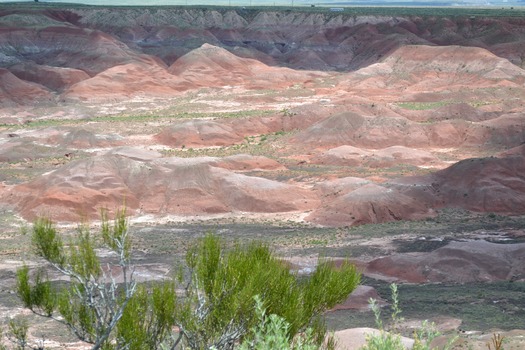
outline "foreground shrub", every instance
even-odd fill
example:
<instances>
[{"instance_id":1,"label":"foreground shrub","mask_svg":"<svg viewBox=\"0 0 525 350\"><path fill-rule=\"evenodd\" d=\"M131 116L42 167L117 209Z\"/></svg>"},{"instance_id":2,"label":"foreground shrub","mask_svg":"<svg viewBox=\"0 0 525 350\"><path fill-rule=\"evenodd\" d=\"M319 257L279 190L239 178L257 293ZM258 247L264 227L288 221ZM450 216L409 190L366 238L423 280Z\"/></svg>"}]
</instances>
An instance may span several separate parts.
<instances>
[{"instance_id":1,"label":"foreground shrub","mask_svg":"<svg viewBox=\"0 0 525 350\"><path fill-rule=\"evenodd\" d=\"M292 274L284 263L272 255L268 246L260 243L252 243L245 246L239 244L226 252L217 237L209 234L189 251L186 260L191 273L186 290L186 296L179 305L180 312L176 312L176 323L184 336L185 343L192 349L204 349L214 347L218 349L230 349L254 327L259 320L256 311L254 297L258 295L267 314L280 316L287 324L287 338L290 342L297 333L311 327L318 346L324 339L326 330L320 319L321 312L344 300L359 282L360 277L354 266L346 263L336 270L329 262L320 262L314 273L306 280L302 281Z\"/></svg>"},{"instance_id":2,"label":"foreground shrub","mask_svg":"<svg viewBox=\"0 0 525 350\"><path fill-rule=\"evenodd\" d=\"M397 332L398 325L404 319L399 315L403 312L399 306L399 298L398 289L396 284L390 284L392 303L391 323L390 331L385 330L381 317L381 310L375 299L370 299L370 305L375 317L376 326L379 330L379 334L369 334L366 338L366 343L360 350L407 350L403 344L401 339L401 335ZM436 347L432 348L431 343L435 338L441 335L437 330L434 324L424 320L420 328L413 332L414 342L411 350L449 350L456 338L452 338L445 347L440 348Z\"/></svg>"},{"instance_id":3,"label":"foreground shrub","mask_svg":"<svg viewBox=\"0 0 525 350\"><path fill-rule=\"evenodd\" d=\"M320 348L327 333L321 318L322 312L345 299L359 283L360 276L352 265L345 263L336 269L328 261L320 261L316 270L309 278L300 279L281 261L273 256L268 246L261 243L237 244L232 249L226 249L220 239L210 234L195 243L186 255L186 265L181 268L179 278L168 282L137 285L131 264L131 246L125 212L121 211L111 226L104 215L100 238L105 247L114 252L116 258L111 266L103 269L95 251L95 239L85 226L80 227L76 236L66 246L49 219L40 219L33 226L32 241L37 255L45 259L50 265L70 279L69 287L58 290L53 288L41 270L31 279L27 266L17 272L18 294L25 306L34 312L66 324L79 339L93 344L92 349L173 349L179 345L191 349L233 349L246 339L243 346L251 346L248 339L256 339L253 330L268 326L268 319L261 316L261 309L269 314L273 331L266 330L267 334L278 332L279 342L291 345L290 349ZM183 295L178 296L176 291L183 289ZM116 278L122 279L118 284Z\"/></svg>"},{"instance_id":4,"label":"foreground shrub","mask_svg":"<svg viewBox=\"0 0 525 350\"><path fill-rule=\"evenodd\" d=\"M255 327L251 329L240 346L238 350L271 350L275 349L286 350L316 350L320 348L319 344L315 338L313 328L309 327L303 332L294 336L291 342L288 337L289 323L283 318L275 314L267 315L260 297L256 295L255 299L256 305L256 314L258 321ZM334 338L330 336L325 344L322 348L327 349L335 349L335 343Z\"/></svg>"},{"instance_id":5,"label":"foreground shrub","mask_svg":"<svg viewBox=\"0 0 525 350\"><path fill-rule=\"evenodd\" d=\"M32 244L37 255L45 260L55 269L70 279L67 289L53 290L42 272L37 272L32 284L30 283L28 267L24 267L17 272L17 291L25 306L40 315L50 317L64 324L81 340L92 344L94 350L109 346L115 329L136 289L136 285L130 267L131 246L125 212L121 211L117 215L112 226L103 214L101 238L105 246L116 254L118 260L104 271L96 254L94 240L88 228L81 225L75 237L66 246L50 220L43 218L37 220L33 226L32 235ZM113 266L119 270L118 275L124 280L118 284L112 274ZM61 317L55 317L54 312L58 312Z\"/></svg>"}]
</instances>

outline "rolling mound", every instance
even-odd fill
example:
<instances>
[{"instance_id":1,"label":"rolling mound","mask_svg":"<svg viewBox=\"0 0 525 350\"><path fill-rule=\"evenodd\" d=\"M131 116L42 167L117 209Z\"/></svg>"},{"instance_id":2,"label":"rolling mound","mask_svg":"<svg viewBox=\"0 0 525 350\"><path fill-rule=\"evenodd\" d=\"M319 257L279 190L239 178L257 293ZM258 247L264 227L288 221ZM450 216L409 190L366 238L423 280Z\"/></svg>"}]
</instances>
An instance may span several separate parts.
<instances>
[{"instance_id":1,"label":"rolling mound","mask_svg":"<svg viewBox=\"0 0 525 350\"><path fill-rule=\"evenodd\" d=\"M145 65L147 64L133 62L112 67L96 75L92 78L84 80L70 87L62 94L62 98L69 101L126 100L134 97L165 98L180 94L180 92L188 89L195 88L192 84L168 74L164 67L154 64Z\"/></svg>"},{"instance_id":2,"label":"rolling mound","mask_svg":"<svg viewBox=\"0 0 525 350\"><path fill-rule=\"evenodd\" d=\"M375 63L359 70L348 80L341 82L340 88L350 91L366 89L372 94L379 95L389 91L388 95L394 95L432 91L433 93L457 91L474 86L478 88L511 87L521 87L525 81L525 71L505 59L499 57L482 48L457 46L441 46L408 45L400 47L379 63Z\"/></svg>"},{"instance_id":3,"label":"rolling mound","mask_svg":"<svg viewBox=\"0 0 525 350\"><path fill-rule=\"evenodd\" d=\"M295 71L291 69L270 67L256 60L247 58L242 58L235 55L222 48L207 44L203 44L200 48L194 50L178 59L170 66L168 70L171 74L184 79L198 86L212 87L213 86L240 85L252 88L284 87L293 85L294 82L306 80L315 75L311 73L303 73ZM319 72L316 76L322 76Z\"/></svg>"},{"instance_id":4,"label":"rolling mound","mask_svg":"<svg viewBox=\"0 0 525 350\"><path fill-rule=\"evenodd\" d=\"M207 119L199 120L183 121L164 128L159 133L155 134L154 139L159 143L173 147L204 147L233 145L242 142L246 136L251 136L279 132L288 132L305 128L318 122L326 118L326 113L330 114L341 109L340 107L332 108L326 108L316 105L307 105L294 108L291 113L281 113L277 112L269 116L244 117L212 120Z\"/></svg>"},{"instance_id":5,"label":"rolling mound","mask_svg":"<svg viewBox=\"0 0 525 350\"><path fill-rule=\"evenodd\" d=\"M167 69L157 62L143 62L137 61L113 66L89 79L84 80L68 88L62 96L67 100L75 99L84 100L111 99L124 99L136 96L147 96L159 98L165 98L179 93L183 91L205 87L222 87L234 85L252 89L269 88L279 89L316 77L321 77L322 73L300 72L285 68L270 67L254 59L238 57L224 49L207 44L203 44L200 48L193 50L179 58Z\"/></svg>"},{"instance_id":6,"label":"rolling mound","mask_svg":"<svg viewBox=\"0 0 525 350\"><path fill-rule=\"evenodd\" d=\"M452 207L461 208L476 212L489 212L514 215L522 215L525 211L525 179L523 175L525 163L523 154L511 154L502 158L495 157L467 159L459 162L445 169L423 176L399 178L390 182L392 186L409 196L424 197L429 205L435 208Z\"/></svg>"},{"instance_id":7,"label":"rolling mound","mask_svg":"<svg viewBox=\"0 0 525 350\"><path fill-rule=\"evenodd\" d=\"M43 158L52 157L62 157L67 151L68 149L45 146L41 145L37 146L32 142L25 139L20 139L18 140L13 140L4 143L0 143L0 162L6 162L4 163L14 162L12 163L27 161L32 161ZM3 176L0 177L0 181L4 181Z\"/></svg>"},{"instance_id":8,"label":"rolling mound","mask_svg":"<svg viewBox=\"0 0 525 350\"><path fill-rule=\"evenodd\" d=\"M59 67L54 67L26 62L9 67L9 70L18 77L23 80L37 83L55 91L60 92L69 87L79 82L90 78L90 76L85 72L81 70L71 68Z\"/></svg>"},{"instance_id":9,"label":"rolling mound","mask_svg":"<svg viewBox=\"0 0 525 350\"><path fill-rule=\"evenodd\" d=\"M38 130L38 132L27 132L18 134L12 133L6 135L0 139L0 161L5 162L16 162L33 161L39 159L50 161L54 166L72 158L80 150L89 150L101 148L116 147L121 146L124 142L122 137L114 134L107 135L101 134L96 134L92 132L81 128L77 129L67 128L48 128Z\"/></svg>"},{"instance_id":10,"label":"rolling mound","mask_svg":"<svg viewBox=\"0 0 525 350\"><path fill-rule=\"evenodd\" d=\"M525 159L522 155L503 158L492 158L470 159L459 162L448 168L438 172L428 177L445 206L454 207L459 207L478 212L492 212L512 214L525 214Z\"/></svg>"},{"instance_id":11,"label":"rolling mound","mask_svg":"<svg viewBox=\"0 0 525 350\"><path fill-rule=\"evenodd\" d=\"M324 200L328 199L329 200L335 196L339 196L344 195L353 191L364 185L370 184L370 181L361 178L353 177L346 177L320 182L315 184L314 189L320 192L321 196Z\"/></svg>"},{"instance_id":12,"label":"rolling mound","mask_svg":"<svg viewBox=\"0 0 525 350\"><path fill-rule=\"evenodd\" d=\"M525 280L525 244L497 244L479 240L467 242L452 242L445 246L437 249L430 253L395 254L390 256L376 259L370 262L366 267L365 274L385 279L411 283L446 282L461 283Z\"/></svg>"},{"instance_id":13,"label":"rolling mound","mask_svg":"<svg viewBox=\"0 0 525 350\"><path fill-rule=\"evenodd\" d=\"M319 155L312 158L311 162L315 164L339 165L346 166L360 166L365 162L365 158L372 153L368 151L360 148L346 145L330 149L324 152Z\"/></svg>"},{"instance_id":14,"label":"rolling mound","mask_svg":"<svg viewBox=\"0 0 525 350\"><path fill-rule=\"evenodd\" d=\"M456 103L452 104L448 104L435 110L431 111L430 116L427 117L427 120L445 120L458 119L470 121L474 122L478 122L494 118L494 113L488 113L481 110L472 106L467 103Z\"/></svg>"},{"instance_id":15,"label":"rolling mound","mask_svg":"<svg viewBox=\"0 0 525 350\"><path fill-rule=\"evenodd\" d=\"M451 73L454 74L474 74L484 78L493 79L509 79L522 78L525 76L525 72L521 69L507 60L499 57L488 51L482 48L459 46L436 46L414 45L407 45L399 48L391 54L384 61L359 72L378 70L388 72L391 74L400 74L404 72L411 72L414 74L420 74L426 72L433 71L438 79L443 74Z\"/></svg>"},{"instance_id":16,"label":"rolling mound","mask_svg":"<svg viewBox=\"0 0 525 350\"><path fill-rule=\"evenodd\" d=\"M84 149L101 148L122 146L123 142L122 136L114 135L108 135L96 134L90 131L79 128L81 129L63 130L57 130L57 132L45 139L45 143L52 145L60 145L72 149Z\"/></svg>"},{"instance_id":17,"label":"rolling mound","mask_svg":"<svg viewBox=\"0 0 525 350\"><path fill-rule=\"evenodd\" d=\"M499 154L498 157L503 157L501 158L512 156L525 156L525 144L523 144L521 145L505 151Z\"/></svg>"},{"instance_id":18,"label":"rolling mound","mask_svg":"<svg viewBox=\"0 0 525 350\"><path fill-rule=\"evenodd\" d=\"M176 147L192 147L215 146L221 146L234 144L242 141L244 136L230 126L223 123L204 120L193 120L166 128L160 133L155 136L156 140L160 143Z\"/></svg>"},{"instance_id":19,"label":"rolling mound","mask_svg":"<svg viewBox=\"0 0 525 350\"><path fill-rule=\"evenodd\" d=\"M33 219L38 215L47 215L56 220L77 221L80 217L98 218L98 210L103 207L113 209L125 202L130 211L136 213L187 215L205 215L222 213L255 212L271 213L307 210L317 205L317 200L311 192L298 187L260 178L247 176L214 166L218 159L199 159L165 158L149 161L141 161L118 155L108 154L72 162L31 182L16 186L9 191L6 200L14 205L24 218ZM244 158L244 164L239 164L239 159L233 158L230 163L230 168L241 167L246 170L248 160ZM260 158L253 163L264 163Z\"/></svg>"},{"instance_id":20,"label":"rolling mound","mask_svg":"<svg viewBox=\"0 0 525 350\"><path fill-rule=\"evenodd\" d=\"M21 63L33 61L39 64L57 67L66 67L81 70L92 76L114 66L131 62L156 63L155 59L150 56L135 52L113 37L100 31L76 27L68 25L39 28L27 27L23 28L15 27L0 31L0 52L9 57L12 63Z\"/></svg>"},{"instance_id":21,"label":"rolling mound","mask_svg":"<svg viewBox=\"0 0 525 350\"><path fill-rule=\"evenodd\" d=\"M401 220L417 220L433 216L436 208L460 208L475 212L495 213L511 215L525 215L525 163L523 154L520 149L503 158L484 158L463 160L445 169L423 176L407 177L390 180L384 187L349 178L337 180L315 187L320 191L323 204L306 217L306 221L325 226L345 226Z\"/></svg>"},{"instance_id":22,"label":"rolling mound","mask_svg":"<svg viewBox=\"0 0 525 350\"><path fill-rule=\"evenodd\" d=\"M22 80L17 77L7 70L0 68L0 107L4 108L9 107L15 107L19 105L31 104L37 101L40 103L49 103L55 100L53 96L47 89L40 85Z\"/></svg>"},{"instance_id":23,"label":"rolling mound","mask_svg":"<svg viewBox=\"0 0 525 350\"><path fill-rule=\"evenodd\" d=\"M428 151L412 149L401 146L394 146L383 149L375 150L362 149L350 146L342 146L328 150L313 158L311 162L317 164L323 164L345 166L365 166L375 168L382 168L406 164L418 166L423 165L436 164L440 161Z\"/></svg>"},{"instance_id":24,"label":"rolling mound","mask_svg":"<svg viewBox=\"0 0 525 350\"><path fill-rule=\"evenodd\" d=\"M409 121L405 118L396 116L390 117L385 117L365 116L352 112L344 112L327 118L294 135L291 139L291 143L304 143L319 148L333 148L348 145L356 147L373 148L380 148L400 145L409 147L412 146L428 146L438 142L437 137L431 134L431 130L428 126ZM444 140L449 143L455 142L449 132L447 136Z\"/></svg>"},{"instance_id":25,"label":"rolling mound","mask_svg":"<svg viewBox=\"0 0 525 350\"><path fill-rule=\"evenodd\" d=\"M346 194L336 198L317 209L305 218L306 221L325 226L348 226L373 223L387 222L401 220L416 220L428 217L433 216L433 212L423 200L419 200L414 197L410 197L395 190L373 184L368 184Z\"/></svg>"},{"instance_id":26,"label":"rolling mound","mask_svg":"<svg viewBox=\"0 0 525 350\"><path fill-rule=\"evenodd\" d=\"M245 154L232 155L234 156L225 157L217 161L216 166L222 168L229 170L236 171L253 171L270 170L268 171L284 170L287 168L276 161L262 156L253 156Z\"/></svg>"},{"instance_id":27,"label":"rolling mound","mask_svg":"<svg viewBox=\"0 0 525 350\"><path fill-rule=\"evenodd\" d=\"M502 148L515 147L522 142L525 129L521 114L504 115L496 118L479 122L471 122L461 119L445 120L433 122L417 122L397 115L387 116L366 116L353 112L343 112L326 118L299 132L290 138L290 142L297 145L304 144L321 149L329 149L341 146L351 146L359 148L385 148L397 146L413 147L487 147Z\"/></svg>"}]
</instances>

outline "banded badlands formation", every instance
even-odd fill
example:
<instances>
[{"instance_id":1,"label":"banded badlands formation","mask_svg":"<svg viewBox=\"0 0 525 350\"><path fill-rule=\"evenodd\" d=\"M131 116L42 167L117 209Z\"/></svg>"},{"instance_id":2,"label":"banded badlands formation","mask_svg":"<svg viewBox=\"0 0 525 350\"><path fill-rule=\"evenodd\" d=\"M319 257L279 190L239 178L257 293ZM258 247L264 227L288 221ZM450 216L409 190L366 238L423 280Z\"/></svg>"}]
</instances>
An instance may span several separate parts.
<instances>
[{"instance_id":1,"label":"banded badlands formation","mask_svg":"<svg viewBox=\"0 0 525 350\"><path fill-rule=\"evenodd\" d=\"M1 269L6 285L13 285L13 268L20 265L27 251L18 228L44 215L63 225L99 218L100 208L115 209L125 203L132 223L137 223L144 256L159 254L148 249L147 230L192 226L255 225L261 237L279 225L298 232L318 229L324 254L339 259L361 246L374 247L353 257L365 275L376 280L415 283L524 283L525 277L525 144L525 17L471 16L353 15L350 10L341 13L242 8L138 7L107 7L18 3L0 5L0 216L4 231ZM276 247L300 269L313 263L319 248L312 237L303 240ZM402 250L394 244L397 240L439 242L422 250ZM508 304L514 318L525 317L523 301ZM447 314L445 328L462 315ZM485 340L475 339L469 344L481 350ZM518 349L524 341L510 335ZM368 238L367 230L381 232Z\"/></svg>"}]
</instances>

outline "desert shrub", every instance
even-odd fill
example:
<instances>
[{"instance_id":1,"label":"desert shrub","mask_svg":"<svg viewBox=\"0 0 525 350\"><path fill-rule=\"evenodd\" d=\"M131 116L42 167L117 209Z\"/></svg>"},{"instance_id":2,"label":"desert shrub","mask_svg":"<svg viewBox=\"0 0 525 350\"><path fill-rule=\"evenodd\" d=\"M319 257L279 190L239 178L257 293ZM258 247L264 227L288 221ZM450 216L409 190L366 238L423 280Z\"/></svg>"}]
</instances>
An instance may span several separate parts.
<instances>
[{"instance_id":1,"label":"desert shrub","mask_svg":"<svg viewBox=\"0 0 525 350\"><path fill-rule=\"evenodd\" d=\"M502 336L498 333L493 333L493 334L490 340L486 344L487 348L490 350L504 350L503 346L505 338L506 337Z\"/></svg>"},{"instance_id":2,"label":"desert shrub","mask_svg":"<svg viewBox=\"0 0 525 350\"><path fill-rule=\"evenodd\" d=\"M124 311L123 315L117 326L116 338L117 348L125 348L130 350L149 349L160 349L163 345L172 344L168 347L174 347L179 343L180 339L174 341L171 339L176 309L176 293L173 283L162 283L157 285L148 287L144 285L139 285L134 295L130 300Z\"/></svg>"},{"instance_id":3,"label":"desert shrub","mask_svg":"<svg viewBox=\"0 0 525 350\"><path fill-rule=\"evenodd\" d=\"M173 349L178 345L191 349L231 349L253 336L253 329L280 336L279 341L291 345L290 349L310 349L310 345L320 348L327 330L321 318L322 312L345 299L359 282L360 276L353 265L344 263L336 269L329 261L320 261L316 270L309 278L301 279L290 271L287 265L273 255L267 245L255 242L226 249L222 241L210 233L195 243L186 253L185 266L181 267L179 277L166 282L137 285L131 265L131 246L125 212L120 211L112 226L104 215L100 237L105 247L113 251L117 257L113 265L104 270L95 252L95 239L86 226L79 227L77 234L66 246L50 221L46 219L37 220L33 227L32 240L37 255L48 261L50 265L70 279L68 286L59 290L52 288L44 273L38 270L32 279L26 266L17 272L18 294L26 307L43 316L51 317L65 324L79 339L92 344L92 349ZM110 272L116 268L122 281L117 283ZM260 315L262 308L271 316L267 319ZM176 289L185 291L182 296L177 296ZM259 296L259 304L255 301L254 296ZM175 325L179 332L172 332Z\"/></svg>"},{"instance_id":4,"label":"desert shrub","mask_svg":"<svg viewBox=\"0 0 525 350\"><path fill-rule=\"evenodd\" d=\"M310 327L319 346L324 339L326 329L319 318L321 312L344 300L359 282L360 276L352 265L345 263L337 270L328 262L320 262L315 272L305 281L300 281L283 262L272 255L269 246L256 242L245 245L238 244L229 250L225 250L219 239L213 235L207 235L188 251L186 261L190 271L186 291L186 298L181 300L176 318L176 324L180 329L186 345L192 349L203 349L207 348L230 349L250 331L259 321L256 311L254 296L258 295L267 314L280 316L287 324L287 338L290 342L296 334Z\"/></svg>"},{"instance_id":5,"label":"desert shrub","mask_svg":"<svg viewBox=\"0 0 525 350\"><path fill-rule=\"evenodd\" d=\"M17 318L10 319L8 324L9 332L10 333L8 337L13 344L14 344L16 349L20 349L21 350L25 349L28 344L27 334L29 326L26 318L20 317L15 317Z\"/></svg>"},{"instance_id":6,"label":"desert shrub","mask_svg":"<svg viewBox=\"0 0 525 350\"><path fill-rule=\"evenodd\" d=\"M257 317L257 324L248 333L243 342L239 346L238 350L271 350L275 349L286 350L315 350L320 349L317 339L315 339L313 328L308 328L303 332L298 334L290 341L288 336L289 324L285 319L275 314L268 315L259 296L255 296L255 313ZM333 337L329 337L327 343L321 348L328 349L335 349L335 342Z\"/></svg>"},{"instance_id":7,"label":"desert shrub","mask_svg":"<svg viewBox=\"0 0 525 350\"><path fill-rule=\"evenodd\" d=\"M115 252L118 258L117 266L123 279L123 283L117 283L109 272L104 271L96 254L94 240L88 228L84 225L80 226L74 239L66 246L49 219L41 218L34 223L32 233L32 242L36 255L44 259L55 269L70 279L69 287L59 291L53 291L43 273L37 272L34 282L30 283L28 268L24 267L17 272L17 292L26 307L41 315L51 317L64 324L81 340L92 344L94 350L110 346L111 334L122 316L127 304L133 295L136 287L132 272L129 271L130 259L130 241L125 212L120 210L111 226L104 212L101 237L106 247ZM55 317L53 312L58 312L61 317Z\"/></svg>"},{"instance_id":8,"label":"desert shrub","mask_svg":"<svg viewBox=\"0 0 525 350\"><path fill-rule=\"evenodd\" d=\"M375 317L376 326L379 330L379 334L368 334L366 337L366 343L362 348L362 350L406 350L401 340L401 335L394 332L389 332L385 330L382 319L381 309L376 300L371 298L369 302ZM391 318L394 328L402 319L400 315L402 311L399 307L398 290L396 284L390 284L392 300L392 309Z\"/></svg>"},{"instance_id":9,"label":"desert shrub","mask_svg":"<svg viewBox=\"0 0 525 350\"><path fill-rule=\"evenodd\" d=\"M398 325L404 319L399 315L403 312L399 306L399 296L398 289L396 284L390 284L392 302L391 307L391 324L390 331L385 330L381 317L381 310L375 299L370 299L370 305L375 317L376 326L379 330L379 334L369 334L366 338L366 343L360 350L404 350L406 349L401 340L401 336L397 330ZM446 350L450 349L452 344L457 338L452 338L445 346L440 349L438 347L432 348L431 343L435 338L441 335L437 330L434 323L430 323L426 320L422 323L421 327L414 331L413 336L415 340L411 350Z\"/></svg>"},{"instance_id":10,"label":"desert shrub","mask_svg":"<svg viewBox=\"0 0 525 350\"><path fill-rule=\"evenodd\" d=\"M32 278L34 281L32 287L30 284L30 279L29 268L24 265L21 269L17 270L17 279L16 290L24 305L26 307L39 314L50 317L54 309L55 309L57 300L56 300L54 291L52 290L51 285L44 270L39 268L36 273Z\"/></svg>"}]
</instances>

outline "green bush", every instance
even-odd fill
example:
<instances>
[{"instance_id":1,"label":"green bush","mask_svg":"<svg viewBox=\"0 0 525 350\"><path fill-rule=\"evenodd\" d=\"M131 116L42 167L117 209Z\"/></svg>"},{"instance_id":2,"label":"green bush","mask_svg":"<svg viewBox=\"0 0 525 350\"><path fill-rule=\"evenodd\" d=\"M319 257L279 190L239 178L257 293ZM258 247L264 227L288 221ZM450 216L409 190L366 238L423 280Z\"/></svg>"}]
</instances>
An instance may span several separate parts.
<instances>
[{"instance_id":1,"label":"green bush","mask_svg":"<svg viewBox=\"0 0 525 350\"><path fill-rule=\"evenodd\" d=\"M274 256L267 245L255 242L226 249L218 237L210 234L195 243L186 254L186 265L180 269L179 278L162 283L136 285L131 264L131 247L127 221L123 210L111 225L104 215L101 236L104 245L116 253L117 258L112 269L118 268L123 282L118 284L103 268L95 252L95 240L87 227L82 226L73 240L65 245L50 220L38 219L33 228L32 239L36 254L46 260L56 269L71 279L68 287L61 290L54 290L42 272L37 272L31 284L28 267L18 270L18 294L26 307L41 315L51 317L65 324L79 339L93 344L92 349L127 349L134 350L167 348L173 349L178 345L191 349L231 349L252 336L254 328L272 326L274 330L264 328L267 333L290 345L290 349L308 349L312 346L321 347L327 331L321 318L322 312L345 299L358 285L360 277L353 266L346 262L336 269L329 261L320 261L316 270L309 278L301 278L290 272L287 264ZM260 317L262 308L270 315L269 321ZM184 289L184 296L177 297L176 289ZM255 302L254 296L259 296L259 304ZM179 332L172 332L175 326ZM62 317L54 317L56 312Z\"/></svg>"},{"instance_id":2,"label":"green bush","mask_svg":"<svg viewBox=\"0 0 525 350\"><path fill-rule=\"evenodd\" d=\"M379 334L369 334L366 338L366 345L361 348L361 350L406 350L401 340L401 335L394 332L389 332L384 329L383 323L381 317L381 310L375 299L370 299L370 306L374 314L376 326L379 330ZM396 284L390 284L392 300L392 309L391 318L393 325L393 330L402 319L399 315L400 315L402 311L399 307L398 290Z\"/></svg>"},{"instance_id":3,"label":"green bush","mask_svg":"<svg viewBox=\"0 0 525 350\"><path fill-rule=\"evenodd\" d=\"M29 327L27 319L20 317L15 317L17 318L10 319L8 325L9 331L11 335L10 339L13 344L14 342L16 350L21 350L25 349L28 344L27 334Z\"/></svg>"},{"instance_id":4,"label":"green bush","mask_svg":"<svg viewBox=\"0 0 525 350\"><path fill-rule=\"evenodd\" d=\"M398 289L396 284L390 284L392 301L391 310L391 320L392 324L389 331L385 330L381 317L381 310L375 299L370 299L370 305L375 317L376 326L379 330L379 334L369 334L366 338L366 343L360 350L406 350L401 340L401 336L397 331L398 324L403 320L400 316L402 311L399 306L399 298ZM432 348L431 343L435 338L441 335L437 330L434 324L424 320L420 328L413 332L414 342L411 350L440 350L437 347ZM441 350L448 350L456 339L454 336Z\"/></svg>"},{"instance_id":5,"label":"green bush","mask_svg":"<svg viewBox=\"0 0 525 350\"><path fill-rule=\"evenodd\" d=\"M30 279L29 268L24 265L21 269L17 270L17 282L16 287L17 293L23 302L24 306L39 314L46 316L51 316L54 309L55 309L57 301L55 297L55 292L52 290L51 285L43 269L38 269L33 278L34 282L33 281L34 286L30 286Z\"/></svg>"},{"instance_id":6,"label":"green bush","mask_svg":"<svg viewBox=\"0 0 525 350\"><path fill-rule=\"evenodd\" d=\"M144 285L139 285L134 295L130 300L124 311L123 315L117 326L117 348L126 348L130 350L151 349L160 349L162 345L167 345L173 343L171 336L172 327L175 323L176 299L176 294L173 283L164 283L149 288Z\"/></svg>"},{"instance_id":7,"label":"green bush","mask_svg":"<svg viewBox=\"0 0 525 350\"><path fill-rule=\"evenodd\" d=\"M300 332L311 327L318 345L324 340L326 329L319 319L321 312L344 300L359 282L360 276L356 271L354 266L346 263L336 270L329 262L320 262L316 270L311 277L304 281L299 280L282 261L273 256L268 246L258 242L245 245L238 244L226 252L217 236L208 235L188 251L186 260L190 271L190 278L186 292L186 298L182 299L178 307L181 312L177 313L176 322L184 336L184 342L192 349L203 349L208 348L229 349L246 335L258 322L254 296L259 295L267 314L280 316L287 324L287 337L290 342Z\"/></svg>"},{"instance_id":8,"label":"green bush","mask_svg":"<svg viewBox=\"0 0 525 350\"><path fill-rule=\"evenodd\" d=\"M66 246L49 219L38 219L33 226L32 235L32 243L36 255L46 260L50 265L70 279L69 286L61 291L52 290L50 283L42 272L37 272L33 283L30 283L28 267L24 267L17 271L17 292L25 307L40 315L51 317L64 324L81 340L93 344L92 350L110 347L112 334L135 290L136 284L129 270L130 260L130 243L124 211L119 211L112 226L103 212L102 238L105 245L119 256L116 263L125 282L119 284L108 274L103 271L95 251L95 244L88 228L81 225L74 239ZM53 312L58 312L62 318L53 317Z\"/></svg>"},{"instance_id":9,"label":"green bush","mask_svg":"<svg viewBox=\"0 0 525 350\"><path fill-rule=\"evenodd\" d=\"M314 336L314 330L308 327L303 333L297 334L290 342L288 334L290 324L283 318L275 314L267 315L260 297L256 295L255 300L255 313L257 317L257 324L249 331L244 340L239 346L238 350L272 350L276 349L285 350L316 350L320 348L317 340ZM335 345L332 339L325 348L329 349L333 349Z\"/></svg>"}]
</instances>

